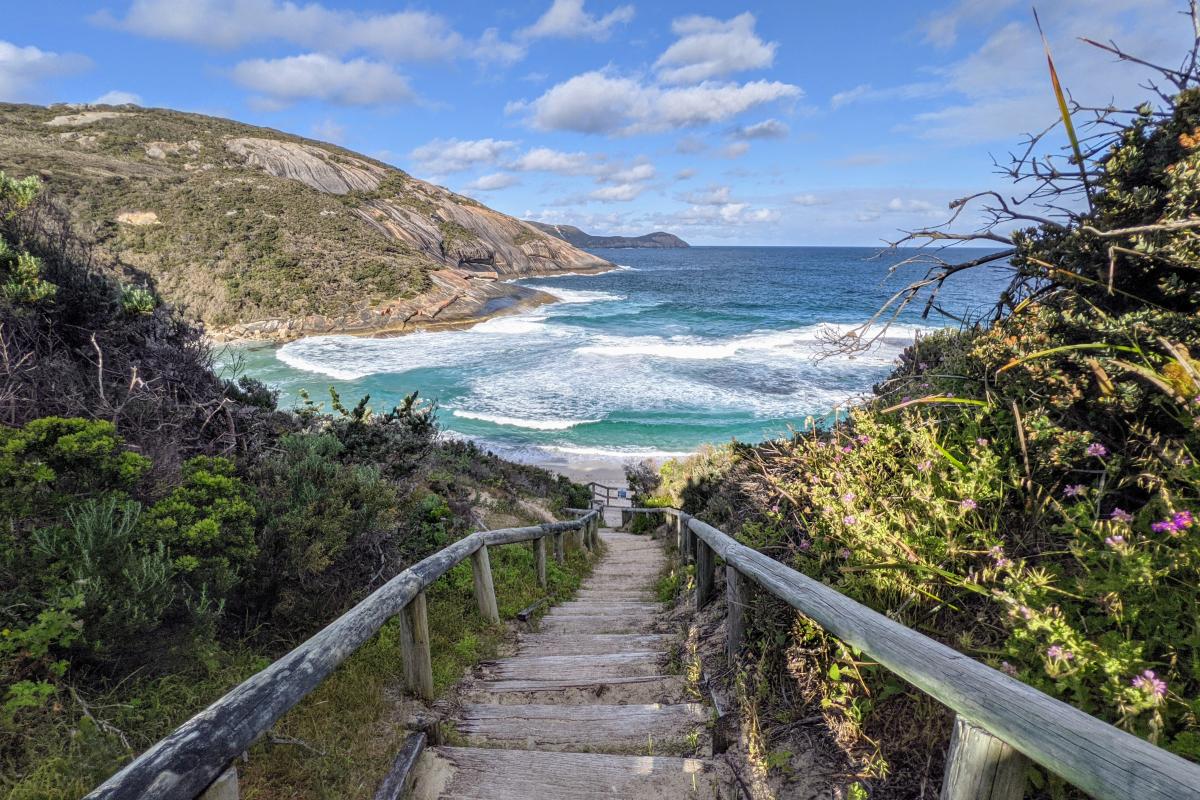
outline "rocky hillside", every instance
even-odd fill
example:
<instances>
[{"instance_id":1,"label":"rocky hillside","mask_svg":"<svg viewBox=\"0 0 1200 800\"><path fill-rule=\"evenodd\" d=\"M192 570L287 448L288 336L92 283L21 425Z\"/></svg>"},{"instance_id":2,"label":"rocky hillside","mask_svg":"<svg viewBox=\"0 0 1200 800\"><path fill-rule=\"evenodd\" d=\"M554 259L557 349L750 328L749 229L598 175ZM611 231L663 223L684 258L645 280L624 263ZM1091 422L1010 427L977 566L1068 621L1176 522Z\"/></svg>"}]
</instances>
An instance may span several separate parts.
<instances>
[{"instance_id":1,"label":"rocky hillside","mask_svg":"<svg viewBox=\"0 0 1200 800\"><path fill-rule=\"evenodd\" d=\"M635 237L617 236L598 236L589 234L574 226L566 225L555 225L526 220L527 224L535 227L541 231L580 248L684 248L689 247L688 243L675 235L660 231Z\"/></svg>"},{"instance_id":2,"label":"rocky hillside","mask_svg":"<svg viewBox=\"0 0 1200 800\"><path fill-rule=\"evenodd\" d=\"M130 106L39 106L0 104L0 168L17 178L36 173L69 210L76 226L97 243L97 259L129 281L151 281L164 297L204 324L215 338L287 339L318 332L384 332L463 322L548 301L545 294L503 282L507 278L554 273L603 271L612 265L530 225L375 160L331 145L215 117Z\"/></svg>"}]
</instances>

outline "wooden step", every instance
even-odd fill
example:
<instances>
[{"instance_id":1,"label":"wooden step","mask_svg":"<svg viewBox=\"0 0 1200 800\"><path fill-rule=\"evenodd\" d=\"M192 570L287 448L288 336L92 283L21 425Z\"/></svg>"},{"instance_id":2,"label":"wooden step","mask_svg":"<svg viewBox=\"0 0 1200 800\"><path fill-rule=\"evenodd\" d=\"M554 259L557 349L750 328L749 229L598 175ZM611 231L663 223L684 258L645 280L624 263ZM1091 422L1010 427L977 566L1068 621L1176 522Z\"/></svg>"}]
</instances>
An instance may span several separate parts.
<instances>
[{"instance_id":1,"label":"wooden step","mask_svg":"<svg viewBox=\"0 0 1200 800\"><path fill-rule=\"evenodd\" d=\"M522 679L482 680L473 685L467 695L474 702L504 705L544 704L583 705L587 704L658 703L672 703L685 702L688 698L683 676L659 674L598 680L594 678L576 679Z\"/></svg>"},{"instance_id":2,"label":"wooden step","mask_svg":"<svg viewBox=\"0 0 1200 800\"><path fill-rule=\"evenodd\" d=\"M616 616L603 616L583 614L563 615L548 615L541 620L538 631L544 633L567 634L581 634L654 633L661 623L658 615L640 615L636 617Z\"/></svg>"},{"instance_id":3,"label":"wooden step","mask_svg":"<svg viewBox=\"0 0 1200 800\"><path fill-rule=\"evenodd\" d=\"M639 800L643 798L712 798L718 796L721 776L716 765L697 759L656 756L631 756L585 753L567 753L440 746L426 750L412 795L417 800L613 800Z\"/></svg>"},{"instance_id":4,"label":"wooden step","mask_svg":"<svg viewBox=\"0 0 1200 800\"><path fill-rule=\"evenodd\" d=\"M521 747L531 750L551 750L603 748L612 751L626 747L657 752L669 752L684 744L688 736L706 723L705 708L698 704L683 704L575 705L549 704L512 705L474 704L465 706L456 725L458 730L472 742L494 746Z\"/></svg>"},{"instance_id":5,"label":"wooden step","mask_svg":"<svg viewBox=\"0 0 1200 800\"><path fill-rule=\"evenodd\" d=\"M522 634L518 640L518 652L522 655L542 655L547 656L612 654L638 652L667 652L674 637L666 634Z\"/></svg>"},{"instance_id":6,"label":"wooden step","mask_svg":"<svg viewBox=\"0 0 1200 800\"><path fill-rule=\"evenodd\" d=\"M484 663L482 667L488 678L573 679L587 677L602 681L610 678L660 674L661 670L659 663L665 660L665 656L657 652L643 652L610 653L599 655L550 655L520 656Z\"/></svg>"}]
</instances>

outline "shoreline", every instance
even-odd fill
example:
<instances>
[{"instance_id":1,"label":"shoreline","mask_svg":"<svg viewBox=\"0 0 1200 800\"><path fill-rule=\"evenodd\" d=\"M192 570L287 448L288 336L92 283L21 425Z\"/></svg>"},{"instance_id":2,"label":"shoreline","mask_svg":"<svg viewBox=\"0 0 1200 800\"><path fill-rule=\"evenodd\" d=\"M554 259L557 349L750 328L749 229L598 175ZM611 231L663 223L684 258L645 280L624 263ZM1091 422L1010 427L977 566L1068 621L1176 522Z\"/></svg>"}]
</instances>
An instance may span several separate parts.
<instances>
[{"instance_id":1,"label":"shoreline","mask_svg":"<svg viewBox=\"0 0 1200 800\"><path fill-rule=\"evenodd\" d=\"M599 275L622 269L609 261L610 267L592 269L576 267L564 270L534 270L512 278L490 280L483 284L468 272L460 270L440 270L442 281L452 281L463 290L437 300L438 288L423 294L435 307L429 315L418 319L428 308L418 309L397 324L388 324L372 327L351 327L344 325L333 325L323 328L295 328L292 320L278 318L241 323L224 329L205 333L204 339L211 346L247 346L251 345L276 346L312 336L353 336L365 338L391 338L421 331L464 330L491 319L524 313L542 306L561 302L558 298L547 292L516 285L516 281L535 278ZM506 286L513 290L527 290L527 295L517 297L485 291L485 296L473 298L478 306L442 320L436 316L463 298L470 282L469 292L489 286ZM259 336L229 336L223 332L231 328L250 325L276 326ZM486 310L491 302L513 300L499 308ZM415 303L423 296L419 296L405 303Z\"/></svg>"}]
</instances>

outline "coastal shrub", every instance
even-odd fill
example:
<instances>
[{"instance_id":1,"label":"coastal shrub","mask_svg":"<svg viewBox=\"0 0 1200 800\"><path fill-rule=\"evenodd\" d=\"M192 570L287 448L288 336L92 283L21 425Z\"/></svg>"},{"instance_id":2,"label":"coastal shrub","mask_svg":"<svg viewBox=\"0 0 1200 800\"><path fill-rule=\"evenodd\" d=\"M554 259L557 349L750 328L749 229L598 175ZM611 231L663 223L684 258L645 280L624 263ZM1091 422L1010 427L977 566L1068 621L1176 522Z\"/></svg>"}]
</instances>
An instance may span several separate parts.
<instances>
[{"instance_id":1,"label":"coastal shrub","mask_svg":"<svg viewBox=\"0 0 1200 800\"><path fill-rule=\"evenodd\" d=\"M1045 224L1017 232L1012 264L1036 286L1028 300L1013 303L994 323L926 336L906 352L898 369L841 425L751 447L743 445L664 466L664 495L751 545L900 622L1183 757L1200 761L1200 620L1195 613L1200 583L1200 347L1200 234L1186 222L1200 217L1200 92L1179 94L1170 115L1138 114L1098 163L1090 214L1078 225ZM738 693L755 719L787 720L820 711L832 736L875 792L891 797L921 797L922 786L937 786L950 713L782 604L761 603L751 613L749 648L739 664ZM1076 796L1054 776L1040 773L1032 790L1036 796ZM760 751L771 752L770 733L761 733ZM784 700L797 694L807 708Z\"/></svg>"},{"instance_id":2,"label":"coastal shrub","mask_svg":"<svg viewBox=\"0 0 1200 800\"><path fill-rule=\"evenodd\" d=\"M257 508L260 525L255 590L261 599L263 609L278 625L294 628L297 635L324 618L330 608L338 608L365 591L372 575L380 568L380 550L386 545L390 526L394 523L397 504L396 489L372 466L346 465L340 459L346 448L333 433L284 435L277 443L276 454L264 460L254 477L258 490Z\"/></svg>"}]
</instances>

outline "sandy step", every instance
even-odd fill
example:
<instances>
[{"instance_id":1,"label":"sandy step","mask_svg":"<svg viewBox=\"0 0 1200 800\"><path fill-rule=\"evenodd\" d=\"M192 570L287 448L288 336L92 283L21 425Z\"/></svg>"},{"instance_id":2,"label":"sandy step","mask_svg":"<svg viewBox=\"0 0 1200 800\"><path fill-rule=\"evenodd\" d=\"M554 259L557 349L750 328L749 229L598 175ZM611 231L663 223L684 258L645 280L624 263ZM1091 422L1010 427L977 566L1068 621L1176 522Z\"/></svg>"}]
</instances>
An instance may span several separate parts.
<instances>
[{"instance_id":1,"label":"sandy step","mask_svg":"<svg viewBox=\"0 0 1200 800\"><path fill-rule=\"evenodd\" d=\"M664 634L524 634L519 637L518 652L523 655L559 656L572 655L589 655L646 652L666 652L675 637Z\"/></svg>"},{"instance_id":2,"label":"sandy step","mask_svg":"<svg viewBox=\"0 0 1200 800\"><path fill-rule=\"evenodd\" d=\"M688 735L704 726L707 720L704 706L697 704L655 704L617 705L508 705L472 704L463 708L457 729L472 742L493 746L522 747L530 750L593 749L618 750L624 748L654 748L654 752L667 752L686 741Z\"/></svg>"},{"instance_id":3,"label":"sandy step","mask_svg":"<svg viewBox=\"0 0 1200 800\"><path fill-rule=\"evenodd\" d=\"M564 753L480 748L436 747L426 751L413 793L415 800L558 800L568 797L583 800L632 800L674 798L711 798L717 796L720 774L716 765L697 759L650 756L626 756L588 753Z\"/></svg>"},{"instance_id":4,"label":"sandy step","mask_svg":"<svg viewBox=\"0 0 1200 800\"><path fill-rule=\"evenodd\" d=\"M577 681L591 680L601 682L615 678L662 674L660 663L666 659L660 652L636 652L583 655L544 655L508 658L482 665L485 676L490 679L555 679Z\"/></svg>"}]
</instances>

